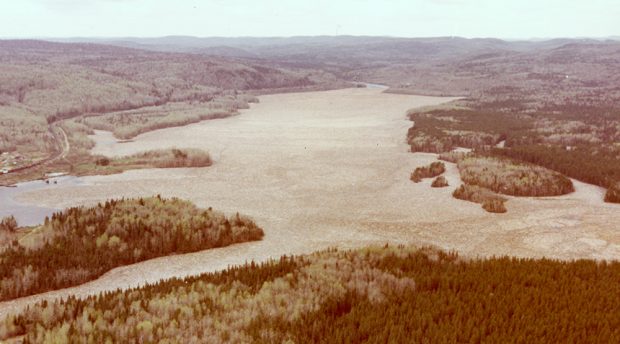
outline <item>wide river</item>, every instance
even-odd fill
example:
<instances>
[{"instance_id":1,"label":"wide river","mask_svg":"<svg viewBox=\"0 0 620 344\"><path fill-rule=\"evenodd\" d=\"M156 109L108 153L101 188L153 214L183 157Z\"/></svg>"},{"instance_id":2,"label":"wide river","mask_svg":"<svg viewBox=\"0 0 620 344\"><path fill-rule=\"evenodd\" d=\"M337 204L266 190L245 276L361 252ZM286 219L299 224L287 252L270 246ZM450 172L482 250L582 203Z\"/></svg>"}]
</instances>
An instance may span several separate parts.
<instances>
[{"instance_id":1,"label":"wide river","mask_svg":"<svg viewBox=\"0 0 620 344\"><path fill-rule=\"evenodd\" d=\"M19 183L14 187L4 187L0 186L0 218L12 215L17 219L19 226L34 226L43 223L45 217L53 214L53 213L62 209L55 206L41 206L30 204L26 204L16 201L15 197L20 194L37 190L50 189L71 185L80 185L84 183L81 178L72 176L60 176L62 177L51 178L46 181L40 180Z\"/></svg>"},{"instance_id":2,"label":"wide river","mask_svg":"<svg viewBox=\"0 0 620 344\"><path fill-rule=\"evenodd\" d=\"M63 185L24 192L14 196L20 203L53 208L95 203L109 198L160 195L179 197L232 214L238 212L252 216L266 232L265 240L191 254L166 257L116 269L92 282L76 287L21 299L0 304L0 314L16 310L37 300L74 294L82 296L112 289L130 287L174 276L181 276L216 270L251 260L263 260L285 254L299 254L335 246L346 248L387 242L437 246L458 251L467 256L508 255L535 257L620 259L620 207L603 203L601 188L575 182L577 192L567 196L541 199L525 198L512 199L507 203L508 213L499 215L486 213L479 205L453 199L450 194L460 183L457 168L452 164L447 164L450 187L441 189L430 188L430 180L415 184L408 179L413 168L436 161L435 154L411 154L405 141L407 130L412 124L405 115L408 109L448 102L449 98L386 94L379 88L359 88L333 91L260 96L260 102L237 116L146 133L127 143L114 143L109 133L97 133L95 152L111 156L129 154L149 149L172 147L197 147L210 151L215 161L212 167L193 169L158 169L131 171L119 175L86 177L83 185Z\"/></svg>"}]
</instances>

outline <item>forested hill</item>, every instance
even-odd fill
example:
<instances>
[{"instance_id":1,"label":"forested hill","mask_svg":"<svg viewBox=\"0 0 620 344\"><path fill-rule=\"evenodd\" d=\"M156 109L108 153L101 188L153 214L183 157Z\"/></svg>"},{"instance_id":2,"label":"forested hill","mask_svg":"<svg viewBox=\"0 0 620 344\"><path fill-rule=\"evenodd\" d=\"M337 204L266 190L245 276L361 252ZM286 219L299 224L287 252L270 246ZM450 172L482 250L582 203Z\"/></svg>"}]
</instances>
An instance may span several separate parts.
<instances>
[{"instance_id":1,"label":"forested hill","mask_svg":"<svg viewBox=\"0 0 620 344\"><path fill-rule=\"evenodd\" d=\"M96 278L113 268L167 255L192 252L244 242L262 239L263 231L250 219L238 214L229 218L210 209L200 209L189 202L174 198L164 199L158 196L149 198L111 200L93 207L74 207L55 214L31 234L28 240L15 241L0 251L0 301L77 285Z\"/></svg>"},{"instance_id":2,"label":"forested hill","mask_svg":"<svg viewBox=\"0 0 620 344\"><path fill-rule=\"evenodd\" d=\"M459 37L410 38L353 36L279 37L209 38L171 36L158 38L128 38L104 40L81 38L72 41L105 43L126 47L137 47L158 51L183 51L207 56L248 57L269 61L272 65L309 67L329 71L344 79L385 84L400 92L424 94L467 96L487 101L528 99L536 107L551 104L575 103L608 107L620 101L620 41L612 39L554 39L538 41L510 41L491 38L468 39Z\"/></svg>"},{"instance_id":3,"label":"forested hill","mask_svg":"<svg viewBox=\"0 0 620 344\"><path fill-rule=\"evenodd\" d=\"M301 257L284 257L276 261L230 268L224 271L200 276L166 281L133 290L112 292L84 300L72 298L59 303L44 303L0 324L0 337L25 336L25 342L138 342L329 343L467 343L471 342L516 343L617 343L620 339L620 263L585 261L564 262L548 260L497 258L478 260L462 260L455 254L430 249L396 248L385 247L350 251L328 251Z\"/></svg>"},{"instance_id":4,"label":"forested hill","mask_svg":"<svg viewBox=\"0 0 620 344\"><path fill-rule=\"evenodd\" d=\"M335 79L326 73L295 69L287 69L269 66L255 61L236 58L222 58L202 56L193 54L163 53L105 45L81 43L59 43L31 40L0 40L0 105L23 106L40 114L54 113L76 108L83 112L88 112L95 108L104 107L109 110L118 109L122 103L131 103L136 107L171 101L185 100L214 94L226 90L297 88L329 83Z\"/></svg>"},{"instance_id":5,"label":"forested hill","mask_svg":"<svg viewBox=\"0 0 620 344\"><path fill-rule=\"evenodd\" d=\"M219 117L235 114L239 107L247 107L245 93L294 91L342 87L346 84L327 72L310 69L277 67L264 61L240 58L204 56L193 54L159 52L89 43L61 43L36 40L0 40L0 154L6 153L10 156L0 159L0 170L15 170L49 161L49 165L27 170L20 175L0 176L0 185L42 177L47 170L68 172L75 169L74 165L90 161L89 150L95 144L85 135L92 134L92 128L69 120L131 110L137 110L137 115L128 117L127 124L133 125L139 123L145 127L136 129L142 132L154 126L163 127L191 123L210 118L210 113L217 112ZM64 145L60 128L67 134L71 150L66 160L53 159L61 154ZM115 126L105 129L114 131L120 124L114 120ZM155 110L157 114L146 116Z\"/></svg>"}]
</instances>

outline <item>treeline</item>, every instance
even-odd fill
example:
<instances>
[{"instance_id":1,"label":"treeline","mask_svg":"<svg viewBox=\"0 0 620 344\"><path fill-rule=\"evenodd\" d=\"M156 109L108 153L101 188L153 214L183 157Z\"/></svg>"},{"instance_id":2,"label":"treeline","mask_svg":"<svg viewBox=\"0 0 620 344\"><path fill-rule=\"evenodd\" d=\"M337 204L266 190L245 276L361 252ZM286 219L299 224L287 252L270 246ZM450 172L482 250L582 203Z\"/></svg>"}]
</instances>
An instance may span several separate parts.
<instances>
[{"instance_id":1,"label":"treeline","mask_svg":"<svg viewBox=\"0 0 620 344\"><path fill-rule=\"evenodd\" d=\"M605 198L605 202L614 203L620 203L620 182L619 182L609 187L609 188L606 193Z\"/></svg>"},{"instance_id":2,"label":"treeline","mask_svg":"<svg viewBox=\"0 0 620 344\"><path fill-rule=\"evenodd\" d=\"M94 156L96 166L93 170L89 167L86 172L101 173L121 171L125 169L133 169L153 167L158 168L200 167L206 167L212 165L213 162L208 152L198 149L183 149L173 148L171 149L151 150L123 157L111 158L103 156Z\"/></svg>"},{"instance_id":3,"label":"treeline","mask_svg":"<svg viewBox=\"0 0 620 344\"><path fill-rule=\"evenodd\" d=\"M151 150L127 156L116 157L112 158L100 155L80 154L70 154L72 163L66 167L72 175L82 176L87 175L106 175L120 173L127 170L151 168L182 168L207 167L212 165L213 161L209 153L200 149L185 148L181 149L178 148Z\"/></svg>"},{"instance_id":4,"label":"treeline","mask_svg":"<svg viewBox=\"0 0 620 344\"><path fill-rule=\"evenodd\" d=\"M437 176L439 177L435 178L431 184L431 187L436 188L440 188L449 186L449 184L447 180L444 176Z\"/></svg>"},{"instance_id":5,"label":"treeline","mask_svg":"<svg viewBox=\"0 0 620 344\"><path fill-rule=\"evenodd\" d=\"M146 165L150 164L156 167L161 168L197 167L204 167L212 165L212 159L208 153L199 149L181 149L173 148L168 150L157 150L138 153L129 157L130 159L134 159L138 163L142 163Z\"/></svg>"},{"instance_id":6,"label":"treeline","mask_svg":"<svg viewBox=\"0 0 620 344\"><path fill-rule=\"evenodd\" d=\"M91 115L76 119L77 122L82 123L93 129L111 131L118 139L130 139L143 133L165 128L182 126L206 120L219 119L238 114L238 110L249 108L249 103L259 102L256 97L245 94L232 94L211 99L206 103L194 104L190 102L184 102L170 103L165 106L158 105L142 107L136 110L128 111L111 112L100 115Z\"/></svg>"},{"instance_id":7,"label":"treeline","mask_svg":"<svg viewBox=\"0 0 620 344\"><path fill-rule=\"evenodd\" d=\"M208 91L203 90L191 92L184 90L173 96L175 88L170 88L163 90L153 88L150 94L145 95L141 98L112 99L107 103L84 103L60 110L46 117L48 124L63 120L69 119L84 115L103 114L133 110L152 107L157 107L171 103L177 103L181 102L207 104L207 108L211 107L220 109L225 108L232 111L243 108L247 108L249 102L257 102L256 98L250 95L242 94L237 95L235 90L225 92L212 90ZM218 97L224 93L234 93L232 96ZM225 102L225 106L221 105Z\"/></svg>"},{"instance_id":8,"label":"treeline","mask_svg":"<svg viewBox=\"0 0 620 344\"><path fill-rule=\"evenodd\" d=\"M458 163L459 172L464 183L484 187L498 193L516 196L534 196L532 197L563 195L574 191L574 187L571 180L561 174L539 166L518 162L505 158L483 157L478 156L476 157L469 157L461 159Z\"/></svg>"},{"instance_id":9,"label":"treeline","mask_svg":"<svg viewBox=\"0 0 620 344\"><path fill-rule=\"evenodd\" d=\"M481 204L483 209L492 213L505 213L507 210L505 206L507 199L497 194L517 196L529 196L533 197L562 195L575 191L571 180L560 174L542 167L526 163L517 162L507 158L501 158L469 154L465 156L455 156L456 161L463 184L453 192L453 197L459 199Z\"/></svg>"},{"instance_id":10,"label":"treeline","mask_svg":"<svg viewBox=\"0 0 620 344\"><path fill-rule=\"evenodd\" d=\"M46 219L41 229L43 243L26 247L16 242L0 253L0 301L77 285L89 281L116 267L170 254L191 252L243 242L262 239L263 232L253 221L238 214L230 218L215 212L211 209L201 210L189 202L174 198L164 199L158 196L150 198L111 200L90 208L82 207L69 208Z\"/></svg>"},{"instance_id":11,"label":"treeline","mask_svg":"<svg viewBox=\"0 0 620 344\"><path fill-rule=\"evenodd\" d=\"M12 215L8 216L4 216L0 221L0 231L14 232L17 228L18 226L16 218Z\"/></svg>"},{"instance_id":12,"label":"treeline","mask_svg":"<svg viewBox=\"0 0 620 344\"><path fill-rule=\"evenodd\" d=\"M15 217L11 215L3 217L0 221L0 252L18 237L18 225L17 221Z\"/></svg>"},{"instance_id":13,"label":"treeline","mask_svg":"<svg viewBox=\"0 0 620 344\"><path fill-rule=\"evenodd\" d=\"M407 137L412 152L419 152L444 153L452 150L457 147L464 147L474 149L482 149L490 147L505 139L509 133L515 134L529 131L533 126L532 116L509 114L497 111L489 111L466 109L445 108L422 112L411 111L408 116L415 124L409 129Z\"/></svg>"},{"instance_id":14,"label":"treeline","mask_svg":"<svg viewBox=\"0 0 620 344\"><path fill-rule=\"evenodd\" d=\"M508 211L505 206L506 198L496 194L486 188L475 185L463 184L453 191L453 196L454 198L481 204L483 209L492 213L504 213Z\"/></svg>"},{"instance_id":15,"label":"treeline","mask_svg":"<svg viewBox=\"0 0 620 344\"><path fill-rule=\"evenodd\" d=\"M0 105L0 154L6 152L18 152L26 157L34 156L53 148L54 144L50 133L47 124L44 119L22 107L14 106L4 106Z\"/></svg>"},{"instance_id":16,"label":"treeline","mask_svg":"<svg viewBox=\"0 0 620 344\"><path fill-rule=\"evenodd\" d=\"M83 104L62 110L58 110L53 114L46 116L48 124L54 123L63 120L72 118L90 113L102 114L108 112L128 110L151 106L158 106L167 103L167 99L155 98L146 98L138 101L133 101L125 99L118 103L100 104Z\"/></svg>"},{"instance_id":17,"label":"treeline","mask_svg":"<svg viewBox=\"0 0 620 344\"><path fill-rule=\"evenodd\" d=\"M469 156L473 156L474 154L470 152L449 151L451 152L440 153L438 156L438 159L441 160L454 163L457 163L464 158Z\"/></svg>"},{"instance_id":18,"label":"treeline","mask_svg":"<svg viewBox=\"0 0 620 344\"><path fill-rule=\"evenodd\" d=\"M501 258L463 262L448 256L432 261L429 257L412 255L407 257L387 259L382 263L394 272L401 270L403 276L411 276L416 282L416 289L389 295L385 302L377 303L350 292L340 299L332 299L315 312L306 315L292 325L288 334L298 343L328 342L333 343L387 343L472 343L479 342L502 343L613 343L620 339L620 321L616 318L620 309L620 295L612 295L620 290L618 286L606 286L604 282L617 283L619 263L608 264L585 261L565 263L547 260L532 260Z\"/></svg>"},{"instance_id":19,"label":"treeline","mask_svg":"<svg viewBox=\"0 0 620 344\"><path fill-rule=\"evenodd\" d=\"M73 297L59 302L39 304L0 324L0 334L4 338L22 335L25 343L43 342L245 342L346 343L465 342L525 343L541 342L616 343L620 337L620 262L568 261L541 259L494 258L469 260L434 249L395 248L387 247L350 251L326 251L303 257L287 257L261 264L252 263L218 272L182 279L174 279L130 290L109 292L82 300Z\"/></svg>"},{"instance_id":20,"label":"treeline","mask_svg":"<svg viewBox=\"0 0 620 344\"><path fill-rule=\"evenodd\" d=\"M419 151L443 154L447 160L454 162L462 157L446 154L458 147L465 147L473 149L479 154L495 157L508 158L541 166L585 182L608 188L607 201L615 199L612 188L620 181L620 148L615 144L620 138L620 111L610 108L567 104L563 106L548 104L537 111L526 111L527 107L522 103L519 110L512 105L519 104L517 100L508 108L504 104L484 103L469 98L466 102L470 108L446 108L427 111L412 111L409 115L415 125L409 130L407 138L413 152ZM501 147L495 146L501 142Z\"/></svg>"},{"instance_id":21,"label":"treeline","mask_svg":"<svg viewBox=\"0 0 620 344\"><path fill-rule=\"evenodd\" d=\"M604 187L610 187L620 180L620 152L606 150L604 147L597 147L593 145L582 145L569 149L565 147L550 145L542 145L531 144L527 145L515 146L505 149L493 149L491 154L495 156L501 156L531 163L546 167L587 183L598 185Z\"/></svg>"},{"instance_id":22,"label":"treeline","mask_svg":"<svg viewBox=\"0 0 620 344\"><path fill-rule=\"evenodd\" d=\"M183 126L190 124L197 123L201 121L208 120L219 119L229 117L235 114L236 110L217 111L207 110L201 114L195 115L183 115L174 113L153 119L144 118L140 123L136 123L125 126L115 126L115 124L111 124L112 130L116 138L123 139L131 139L143 133L160 129ZM98 127L94 129L103 129Z\"/></svg>"},{"instance_id":23,"label":"treeline","mask_svg":"<svg viewBox=\"0 0 620 344\"><path fill-rule=\"evenodd\" d=\"M410 180L416 183L421 182L425 178L433 178L439 176L445 172L445 164L441 162L432 162L429 166L418 167L410 174Z\"/></svg>"}]
</instances>

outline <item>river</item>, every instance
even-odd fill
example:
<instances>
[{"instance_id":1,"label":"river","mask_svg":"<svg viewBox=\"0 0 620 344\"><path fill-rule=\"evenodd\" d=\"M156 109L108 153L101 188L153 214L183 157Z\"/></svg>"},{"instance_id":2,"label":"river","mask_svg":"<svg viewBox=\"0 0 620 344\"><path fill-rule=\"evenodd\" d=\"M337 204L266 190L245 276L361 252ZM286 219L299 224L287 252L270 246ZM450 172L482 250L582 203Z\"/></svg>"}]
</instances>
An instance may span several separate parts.
<instances>
[{"instance_id":1,"label":"river","mask_svg":"<svg viewBox=\"0 0 620 344\"><path fill-rule=\"evenodd\" d=\"M42 223L46 217L61 209L53 206L41 206L34 204L27 204L15 200L15 197L21 193L55 189L70 186L83 185L84 183L80 178L72 176L63 176L59 177L51 178L47 182L40 180L19 183L14 187L0 187L0 218L12 215L16 218L19 226L34 226Z\"/></svg>"},{"instance_id":2,"label":"river","mask_svg":"<svg viewBox=\"0 0 620 344\"><path fill-rule=\"evenodd\" d=\"M409 180L411 170L438 160L435 154L410 153L405 137L412 124L405 115L408 109L439 104L454 99L383 93L380 88L357 88L333 91L266 95L238 116L149 132L136 137L133 142L110 144L108 138L102 137L94 152L108 156L122 156L146 150L174 147L204 148L212 154L215 164L206 168L184 169L151 169L131 171L116 175L83 177L80 185L62 185L35 189L15 195L14 200L34 206L54 208L97 203L110 198L160 195L188 199L202 207L210 207L231 214L238 212L251 216L265 231L264 240L184 255L165 257L115 269L96 280L79 286L21 299L0 303L0 315L16 311L35 301L73 295L80 297L114 289L133 287L171 277L193 275L252 260L261 261L287 254L301 254L336 246L345 248L387 243L433 245L469 256L509 255L527 257L620 259L620 213L617 206L603 203L596 191L586 185L578 185L576 193L560 197L534 198L509 198L506 214L488 214L477 204L454 199L451 194L461 181L455 164L446 164L449 188L430 188L430 179L416 184Z\"/></svg>"}]
</instances>

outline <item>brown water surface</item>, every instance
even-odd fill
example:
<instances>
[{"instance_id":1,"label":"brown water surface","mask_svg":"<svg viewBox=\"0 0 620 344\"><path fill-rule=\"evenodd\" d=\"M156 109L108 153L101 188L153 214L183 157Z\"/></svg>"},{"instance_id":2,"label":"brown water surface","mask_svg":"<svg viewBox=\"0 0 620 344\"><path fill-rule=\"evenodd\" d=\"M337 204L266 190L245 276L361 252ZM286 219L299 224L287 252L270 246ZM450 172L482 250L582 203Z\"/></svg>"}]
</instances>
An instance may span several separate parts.
<instances>
[{"instance_id":1,"label":"brown water surface","mask_svg":"<svg viewBox=\"0 0 620 344\"><path fill-rule=\"evenodd\" d=\"M107 290L135 286L165 278L197 274L252 260L262 260L286 254L299 254L335 246L346 248L371 244L394 243L432 244L470 256L507 255L534 257L620 259L620 207L603 203L600 188L577 182L577 192L563 197L536 199L527 198L511 199L507 204L508 214L487 214L479 205L453 199L451 193L460 181L456 167L448 163L446 176L451 187L440 189L431 188L429 179L415 185L408 177L414 168L436 160L435 154L411 154L405 141L406 133L411 124L405 115L407 109L447 102L450 98L387 94L371 88L261 96L260 103L234 117L155 131L138 136L133 142L113 143L105 132L94 152L111 156L130 154L144 150L171 147L197 147L210 151L216 163L212 167L195 169L159 169L130 171L119 175L86 177L83 185L38 190L18 195L20 201L39 206L58 207L95 203L109 198L157 195L187 198L202 207L210 206L228 213L240 212L252 216L266 232L265 240L190 254L166 257L115 269L95 281L76 287L25 298L0 304L0 314L19 309L37 300L74 294L82 296Z\"/></svg>"}]
</instances>

